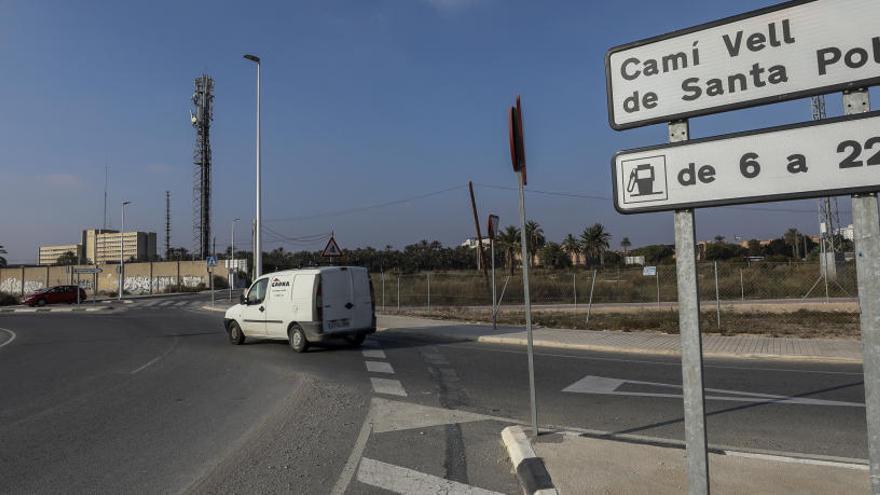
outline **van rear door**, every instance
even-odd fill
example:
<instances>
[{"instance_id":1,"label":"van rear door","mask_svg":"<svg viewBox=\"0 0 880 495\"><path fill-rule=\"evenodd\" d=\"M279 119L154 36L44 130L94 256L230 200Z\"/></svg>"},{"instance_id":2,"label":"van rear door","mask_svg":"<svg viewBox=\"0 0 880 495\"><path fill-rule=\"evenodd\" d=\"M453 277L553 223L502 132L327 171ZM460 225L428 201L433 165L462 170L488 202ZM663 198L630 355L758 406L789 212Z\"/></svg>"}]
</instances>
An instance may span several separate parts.
<instances>
[{"instance_id":1,"label":"van rear door","mask_svg":"<svg viewBox=\"0 0 880 495\"><path fill-rule=\"evenodd\" d=\"M352 328L352 319L355 302L353 298L351 272L346 268L321 270L321 291L323 306L323 329L325 333L347 330Z\"/></svg>"},{"instance_id":2,"label":"van rear door","mask_svg":"<svg viewBox=\"0 0 880 495\"><path fill-rule=\"evenodd\" d=\"M350 269L352 280L354 306L352 313L352 327L356 329L362 329L373 327L374 304L372 291L370 285L369 275L367 269L359 267L354 267Z\"/></svg>"}]
</instances>

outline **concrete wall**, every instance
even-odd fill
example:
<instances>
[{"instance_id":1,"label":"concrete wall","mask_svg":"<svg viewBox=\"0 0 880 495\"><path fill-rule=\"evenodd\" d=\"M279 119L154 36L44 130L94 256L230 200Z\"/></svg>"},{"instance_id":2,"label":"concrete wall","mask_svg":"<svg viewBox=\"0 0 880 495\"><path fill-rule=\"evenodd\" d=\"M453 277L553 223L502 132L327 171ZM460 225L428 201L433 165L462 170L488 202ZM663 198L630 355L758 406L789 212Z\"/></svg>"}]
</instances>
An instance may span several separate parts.
<instances>
[{"instance_id":1,"label":"concrete wall","mask_svg":"<svg viewBox=\"0 0 880 495\"><path fill-rule=\"evenodd\" d=\"M154 294L166 292L174 292L180 289L195 288L200 285L211 286L205 261L125 263L124 290L132 294ZM69 272L67 266L30 266L28 267L0 268L0 292L21 296L41 288L76 283L77 276ZM103 271L97 275L85 274L79 275L80 284L90 295L94 295L96 283L98 292L115 293L118 289L118 264L106 264L101 266ZM227 268L219 265L214 268L213 274L224 279L228 277ZM90 265L79 265L84 268Z\"/></svg>"}]
</instances>

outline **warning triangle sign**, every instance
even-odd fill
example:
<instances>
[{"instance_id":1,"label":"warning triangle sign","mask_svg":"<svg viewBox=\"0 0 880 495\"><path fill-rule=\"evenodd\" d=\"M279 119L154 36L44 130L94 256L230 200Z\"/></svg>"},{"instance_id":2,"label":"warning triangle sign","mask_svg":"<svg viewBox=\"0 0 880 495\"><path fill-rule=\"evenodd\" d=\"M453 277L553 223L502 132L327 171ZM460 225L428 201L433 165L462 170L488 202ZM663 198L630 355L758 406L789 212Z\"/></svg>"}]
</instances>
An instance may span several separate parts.
<instances>
[{"instance_id":1,"label":"warning triangle sign","mask_svg":"<svg viewBox=\"0 0 880 495\"><path fill-rule=\"evenodd\" d=\"M327 257L337 257L342 256L342 252L340 248L335 239L332 235L322 253L322 256Z\"/></svg>"}]
</instances>

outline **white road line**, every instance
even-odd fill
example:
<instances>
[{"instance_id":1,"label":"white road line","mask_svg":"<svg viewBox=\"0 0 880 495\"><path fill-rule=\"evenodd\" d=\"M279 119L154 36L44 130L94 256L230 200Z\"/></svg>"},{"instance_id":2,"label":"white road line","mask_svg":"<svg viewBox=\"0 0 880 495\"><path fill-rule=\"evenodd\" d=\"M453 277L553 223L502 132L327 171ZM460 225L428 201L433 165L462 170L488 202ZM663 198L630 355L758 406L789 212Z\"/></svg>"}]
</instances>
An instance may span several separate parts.
<instances>
[{"instance_id":1,"label":"white road line","mask_svg":"<svg viewBox=\"0 0 880 495\"><path fill-rule=\"evenodd\" d=\"M10 336L10 338L1 344L0 343L0 348L1 348L9 344L16 339L16 334L12 331L4 328L0 328L0 330L7 332Z\"/></svg>"},{"instance_id":2,"label":"white road line","mask_svg":"<svg viewBox=\"0 0 880 495\"><path fill-rule=\"evenodd\" d=\"M375 394L376 393L406 397L407 394L399 380L370 377Z\"/></svg>"},{"instance_id":3,"label":"white road line","mask_svg":"<svg viewBox=\"0 0 880 495\"><path fill-rule=\"evenodd\" d=\"M390 364L386 362L376 361L365 361L366 367L368 372L377 373L382 373L393 374L394 370Z\"/></svg>"},{"instance_id":4,"label":"white road line","mask_svg":"<svg viewBox=\"0 0 880 495\"><path fill-rule=\"evenodd\" d=\"M400 494L424 494L469 495L500 495L499 493L448 480L402 467L393 465L367 458L362 458L358 469L357 476L358 481L376 487Z\"/></svg>"},{"instance_id":5,"label":"white road line","mask_svg":"<svg viewBox=\"0 0 880 495\"><path fill-rule=\"evenodd\" d=\"M382 359L386 359L386 356L383 350L379 349L367 349L362 351L364 357L369 358Z\"/></svg>"},{"instance_id":6,"label":"white road line","mask_svg":"<svg viewBox=\"0 0 880 495\"><path fill-rule=\"evenodd\" d=\"M732 451L725 451L725 455L755 459L800 464L823 466L828 466L863 471L869 471L869 465L813 459L790 457L774 455Z\"/></svg>"},{"instance_id":7,"label":"white road line","mask_svg":"<svg viewBox=\"0 0 880 495\"><path fill-rule=\"evenodd\" d=\"M174 301L163 301L157 304L159 306L168 306L174 303Z\"/></svg>"},{"instance_id":8,"label":"white road line","mask_svg":"<svg viewBox=\"0 0 880 495\"><path fill-rule=\"evenodd\" d=\"M161 355L154 358L146 363L140 367L132 371L131 374L136 374L144 369L145 369L161 359L165 355Z\"/></svg>"}]
</instances>

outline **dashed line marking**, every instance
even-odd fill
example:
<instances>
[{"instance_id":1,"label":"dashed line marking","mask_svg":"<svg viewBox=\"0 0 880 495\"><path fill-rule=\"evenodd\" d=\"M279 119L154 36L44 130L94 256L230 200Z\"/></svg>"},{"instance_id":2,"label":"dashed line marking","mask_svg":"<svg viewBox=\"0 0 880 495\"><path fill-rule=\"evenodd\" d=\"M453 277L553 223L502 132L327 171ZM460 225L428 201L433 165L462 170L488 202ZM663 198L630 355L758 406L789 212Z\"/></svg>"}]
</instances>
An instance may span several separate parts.
<instances>
[{"instance_id":1,"label":"dashed line marking","mask_svg":"<svg viewBox=\"0 0 880 495\"><path fill-rule=\"evenodd\" d=\"M370 377L370 379L375 393L405 397L408 396L400 381L392 379Z\"/></svg>"},{"instance_id":2,"label":"dashed line marking","mask_svg":"<svg viewBox=\"0 0 880 495\"><path fill-rule=\"evenodd\" d=\"M376 487L400 494L420 494L427 493L453 495L501 495L497 492L490 491L406 468L364 457L361 459L357 474L357 481Z\"/></svg>"},{"instance_id":3,"label":"dashed line marking","mask_svg":"<svg viewBox=\"0 0 880 495\"><path fill-rule=\"evenodd\" d=\"M364 357L368 358L381 359L386 359L386 356L383 350L379 349L366 349L362 351Z\"/></svg>"},{"instance_id":4,"label":"dashed line marking","mask_svg":"<svg viewBox=\"0 0 880 495\"><path fill-rule=\"evenodd\" d=\"M376 361L367 361L365 362L368 372L375 373L382 373L393 374L394 370L390 364L386 362Z\"/></svg>"}]
</instances>

